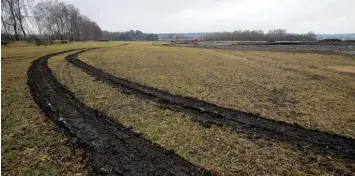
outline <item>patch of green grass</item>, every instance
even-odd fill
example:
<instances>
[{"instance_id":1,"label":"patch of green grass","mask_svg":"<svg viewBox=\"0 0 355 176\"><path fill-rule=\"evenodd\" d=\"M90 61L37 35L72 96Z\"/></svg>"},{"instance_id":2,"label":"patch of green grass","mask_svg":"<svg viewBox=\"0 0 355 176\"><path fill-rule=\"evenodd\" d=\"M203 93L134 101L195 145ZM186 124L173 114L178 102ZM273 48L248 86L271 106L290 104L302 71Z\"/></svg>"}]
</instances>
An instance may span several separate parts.
<instances>
[{"instance_id":1,"label":"patch of green grass","mask_svg":"<svg viewBox=\"0 0 355 176\"><path fill-rule=\"evenodd\" d=\"M334 65L355 66L355 59L347 56L302 53L224 50L180 47L169 47L136 43L127 46L93 51L85 53L80 56L82 60L109 73L158 88L168 90L172 93L195 97L201 99L227 107L259 114L263 117L302 125L307 128L333 132L355 138L355 75L330 69L329 67Z\"/></svg>"},{"instance_id":2,"label":"patch of green grass","mask_svg":"<svg viewBox=\"0 0 355 176\"><path fill-rule=\"evenodd\" d=\"M206 128L192 122L190 117L185 114L158 108L154 103L137 98L133 95L122 94L119 90L101 82L97 81L93 78L74 66L68 63L61 57L55 57L48 62L58 80L69 88L81 100L90 107L98 109L105 112L111 117L117 120L127 126L131 126L135 132L139 132L143 133L144 137L161 146L175 151L184 158L193 163L215 171L222 175L331 175L334 173L347 173L355 170L354 166L339 159L308 154L293 150L287 144L280 142L272 142L259 139L252 139L240 134L233 132L228 128L212 126L211 128ZM164 76L159 78L163 80Z\"/></svg>"},{"instance_id":3,"label":"patch of green grass","mask_svg":"<svg viewBox=\"0 0 355 176\"><path fill-rule=\"evenodd\" d=\"M1 94L2 94L1 113L2 136L1 141L1 159L2 175L88 175L88 170L83 166L81 151L79 150L74 151L66 145L67 141L64 135L58 132L53 124L44 117L40 110L31 97L27 83L27 71L32 61L43 55L55 52L76 48L81 48L99 46L103 46L103 44L98 42L85 42L81 43L77 43L49 46L6 47L2 47L2 71L1 76L2 85ZM117 45L117 43L109 42L104 45Z\"/></svg>"}]
</instances>

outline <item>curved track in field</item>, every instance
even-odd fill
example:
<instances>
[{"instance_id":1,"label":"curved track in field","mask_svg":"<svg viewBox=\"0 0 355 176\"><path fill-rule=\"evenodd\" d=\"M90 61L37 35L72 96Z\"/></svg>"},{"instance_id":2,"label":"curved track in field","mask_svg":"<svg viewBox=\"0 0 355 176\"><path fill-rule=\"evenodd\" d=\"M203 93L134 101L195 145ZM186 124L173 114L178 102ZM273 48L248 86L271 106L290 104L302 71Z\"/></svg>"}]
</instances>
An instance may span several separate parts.
<instances>
[{"instance_id":1,"label":"curved track in field","mask_svg":"<svg viewBox=\"0 0 355 176\"><path fill-rule=\"evenodd\" d=\"M64 51L47 55L35 60L30 67L28 71L28 84L31 94L36 102L47 116L60 127L66 131L73 141L85 150L96 175L193 175L199 175L208 174L208 172L201 168L190 163L177 155L172 151L168 150L153 144L139 135L126 128L121 124L114 122L105 114L94 109L90 108L81 102L66 88L57 81L48 65L47 61L50 57L68 52ZM83 52L81 51L76 54Z\"/></svg>"},{"instance_id":2,"label":"curved track in field","mask_svg":"<svg viewBox=\"0 0 355 176\"><path fill-rule=\"evenodd\" d=\"M123 78L117 77L107 73L102 70L87 64L77 58L77 53L66 57L66 60L89 74L97 79L120 89L122 92L135 95L156 102L162 107L186 113L192 116L193 120L207 126L212 124L230 126L236 131L246 134L252 138L261 138L269 140L286 142L298 150L324 155L329 155L338 158L342 158L355 161L355 139L331 133L314 130L306 129L298 125L294 125L283 122L266 119L256 115L232 109L219 106L208 102L193 98L173 94L169 92L145 85L142 85Z\"/></svg>"}]
</instances>

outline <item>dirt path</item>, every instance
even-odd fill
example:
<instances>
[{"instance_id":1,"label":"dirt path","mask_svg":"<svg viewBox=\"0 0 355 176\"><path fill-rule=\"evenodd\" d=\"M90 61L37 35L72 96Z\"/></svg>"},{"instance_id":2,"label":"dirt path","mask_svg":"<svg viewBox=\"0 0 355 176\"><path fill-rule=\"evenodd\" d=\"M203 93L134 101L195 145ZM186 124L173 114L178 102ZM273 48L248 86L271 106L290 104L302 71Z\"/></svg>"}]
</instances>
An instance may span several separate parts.
<instances>
[{"instance_id":1,"label":"dirt path","mask_svg":"<svg viewBox=\"0 0 355 176\"><path fill-rule=\"evenodd\" d=\"M164 108L172 109L172 110L184 112L192 116L194 121L196 121L206 126L210 126L212 124L230 126L236 131L246 134L252 138L260 138L277 141L283 141L288 143L296 149L317 154L328 155L339 158L343 158L354 161L355 159L355 139L345 137L330 133L307 129L297 125L288 124L283 122L276 121L263 118L256 115L236 110L222 107L198 99L172 94L168 92L144 85L139 84L122 78L116 77L83 62L77 58L77 54L66 56L66 60L93 76L98 80L111 84L112 86L120 88L124 93L133 94L140 97L154 101Z\"/></svg>"},{"instance_id":2,"label":"dirt path","mask_svg":"<svg viewBox=\"0 0 355 176\"><path fill-rule=\"evenodd\" d=\"M180 175L199 175L208 174L208 172L201 168L192 164L175 154L174 152L155 145L141 137L141 135L133 132L129 129L118 123L114 122L102 112L90 108L81 102L67 89L57 81L47 63L48 59L53 56L65 53L70 51L65 51L44 56L34 61L28 71L28 84L33 98L47 116L60 127L66 131L72 141L77 145L84 148L87 153L89 161L97 175ZM81 51L76 54L83 52Z\"/></svg>"}]
</instances>

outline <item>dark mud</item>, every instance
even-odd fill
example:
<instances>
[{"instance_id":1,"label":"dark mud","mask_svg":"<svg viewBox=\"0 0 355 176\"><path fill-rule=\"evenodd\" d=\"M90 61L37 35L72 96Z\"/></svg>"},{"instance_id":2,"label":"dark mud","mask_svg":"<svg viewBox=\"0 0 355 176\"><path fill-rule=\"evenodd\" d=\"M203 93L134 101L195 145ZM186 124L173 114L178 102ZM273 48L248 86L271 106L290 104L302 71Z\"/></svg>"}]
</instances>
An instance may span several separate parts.
<instances>
[{"instance_id":1,"label":"dark mud","mask_svg":"<svg viewBox=\"0 0 355 176\"><path fill-rule=\"evenodd\" d=\"M93 168L95 175L177 175L181 176L190 175L208 175L209 173L203 169L190 163L171 151L153 144L132 131L121 124L114 122L102 112L90 108L81 102L66 88L57 81L51 71L47 64L47 60L51 57L66 52L60 52L44 56L34 61L28 71L28 85L35 101L47 116L61 128L64 129L74 143L85 149L90 164Z\"/></svg>"},{"instance_id":2,"label":"dark mud","mask_svg":"<svg viewBox=\"0 0 355 176\"><path fill-rule=\"evenodd\" d=\"M208 127L213 124L221 126L228 126L238 132L243 133L252 138L261 138L273 141L281 141L286 142L296 149L306 152L312 152L312 153L355 161L355 139L346 137L331 133L307 129L295 124L290 124L263 118L257 115L223 107L204 101L197 99L174 94L156 88L143 85L122 78L116 77L83 62L77 58L77 54L66 56L66 60L101 81L110 84L114 87L118 87L122 92L135 95L156 102L162 107L186 113L192 116L193 120Z\"/></svg>"}]
</instances>

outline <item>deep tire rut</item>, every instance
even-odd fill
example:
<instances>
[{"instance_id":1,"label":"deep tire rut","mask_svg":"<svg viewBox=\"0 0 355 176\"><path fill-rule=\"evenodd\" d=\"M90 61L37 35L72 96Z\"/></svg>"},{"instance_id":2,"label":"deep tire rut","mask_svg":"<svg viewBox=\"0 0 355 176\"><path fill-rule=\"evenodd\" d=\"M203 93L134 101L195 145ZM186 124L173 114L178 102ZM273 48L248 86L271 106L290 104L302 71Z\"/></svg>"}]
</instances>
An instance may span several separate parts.
<instances>
[{"instance_id":1,"label":"deep tire rut","mask_svg":"<svg viewBox=\"0 0 355 176\"><path fill-rule=\"evenodd\" d=\"M58 126L62 128L70 137L74 143L85 149L90 164L93 168L95 175L177 175L181 176L190 175L203 175L210 174L206 170L190 163L174 153L174 151L168 150L156 145L145 139L139 134L132 132L130 128L126 128L121 124L114 122L105 114L94 109L90 108L81 102L66 88L57 81L48 65L47 61L50 57L68 52L64 51L47 55L35 60L30 67L28 71L28 84L31 94L36 102L47 116Z\"/></svg>"},{"instance_id":2,"label":"deep tire rut","mask_svg":"<svg viewBox=\"0 0 355 176\"><path fill-rule=\"evenodd\" d=\"M102 70L87 64L77 58L77 54L73 54L66 57L66 60L89 74L99 80L118 88L124 93L133 94L141 98L145 98L158 103L162 107L186 113L192 116L193 120L203 125L208 126L212 124L223 126L221 125L232 127L233 130L245 134L251 138L260 138L273 141L282 141L287 143L298 150L312 153L355 161L355 139L327 132L307 129L295 124L290 124L283 122L264 118L257 115L219 106L211 103L194 98L173 94L169 92L145 85L139 84L123 78L117 77L107 73Z\"/></svg>"}]
</instances>

